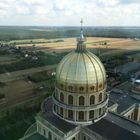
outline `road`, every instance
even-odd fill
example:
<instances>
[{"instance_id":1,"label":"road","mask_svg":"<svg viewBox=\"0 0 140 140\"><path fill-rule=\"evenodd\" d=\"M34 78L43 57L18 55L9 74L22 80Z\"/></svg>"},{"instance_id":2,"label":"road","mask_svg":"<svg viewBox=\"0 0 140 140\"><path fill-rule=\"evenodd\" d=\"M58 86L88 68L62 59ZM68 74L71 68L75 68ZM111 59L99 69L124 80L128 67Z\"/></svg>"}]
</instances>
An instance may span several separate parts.
<instances>
[{"instance_id":1,"label":"road","mask_svg":"<svg viewBox=\"0 0 140 140\"><path fill-rule=\"evenodd\" d=\"M55 69L57 65L58 64L54 64L54 65L45 66L41 67L33 68L21 70L12 72L1 74L0 75L0 82L8 82L20 79L24 76L29 74L33 74L34 73L43 71L48 70Z\"/></svg>"}]
</instances>

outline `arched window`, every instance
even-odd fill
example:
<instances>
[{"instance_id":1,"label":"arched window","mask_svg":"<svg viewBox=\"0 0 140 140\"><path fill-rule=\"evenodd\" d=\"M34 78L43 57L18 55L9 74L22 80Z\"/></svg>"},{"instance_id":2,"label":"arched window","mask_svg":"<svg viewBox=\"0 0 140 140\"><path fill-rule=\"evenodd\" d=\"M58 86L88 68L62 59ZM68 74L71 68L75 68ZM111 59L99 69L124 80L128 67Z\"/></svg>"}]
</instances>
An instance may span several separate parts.
<instances>
[{"instance_id":1,"label":"arched window","mask_svg":"<svg viewBox=\"0 0 140 140\"><path fill-rule=\"evenodd\" d=\"M54 95L54 96L57 100L57 96L56 98L57 94L55 90Z\"/></svg>"},{"instance_id":2,"label":"arched window","mask_svg":"<svg viewBox=\"0 0 140 140\"><path fill-rule=\"evenodd\" d=\"M68 97L68 104L73 104L73 97L74 96L70 95Z\"/></svg>"},{"instance_id":3,"label":"arched window","mask_svg":"<svg viewBox=\"0 0 140 140\"><path fill-rule=\"evenodd\" d=\"M68 110L68 117L69 119L73 119L73 111L72 110Z\"/></svg>"},{"instance_id":4,"label":"arched window","mask_svg":"<svg viewBox=\"0 0 140 140\"><path fill-rule=\"evenodd\" d=\"M106 107L104 107L103 110L103 115L106 111Z\"/></svg>"},{"instance_id":5,"label":"arched window","mask_svg":"<svg viewBox=\"0 0 140 140\"><path fill-rule=\"evenodd\" d=\"M63 88L65 86L62 84L60 84L60 87Z\"/></svg>"},{"instance_id":6,"label":"arched window","mask_svg":"<svg viewBox=\"0 0 140 140\"><path fill-rule=\"evenodd\" d=\"M102 87L102 83L100 83L99 88L100 90Z\"/></svg>"},{"instance_id":7,"label":"arched window","mask_svg":"<svg viewBox=\"0 0 140 140\"><path fill-rule=\"evenodd\" d=\"M93 86L91 86L90 89L93 90L96 88Z\"/></svg>"},{"instance_id":8,"label":"arched window","mask_svg":"<svg viewBox=\"0 0 140 140\"><path fill-rule=\"evenodd\" d=\"M73 137L72 140L75 140L75 137Z\"/></svg>"},{"instance_id":9,"label":"arched window","mask_svg":"<svg viewBox=\"0 0 140 140\"><path fill-rule=\"evenodd\" d=\"M70 86L68 87L71 92L73 89L73 88L74 87Z\"/></svg>"},{"instance_id":10,"label":"arched window","mask_svg":"<svg viewBox=\"0 0 140 140\"><path fill-rule=\"evenodd\" d=\"M102 93L100 93L99 96L99 102L103 101L102 100Z\"/></svg>"},{"instance_id":11,"label":"arched window","mask_svg":"<svg viewBox=\"0 0 140 140\"><path fill-rule=\"evenodd\" d=\"M99 115L101 115L101 107L99 110Z\"/></svg>"},{"instance_id":12,"label":"arched window","mask_svg":"<svg viewBox=\"0 0 140 140\"><path fill-rule=\"evenodd\" d=\"M80 111L79 114L78 118L79 116L79 120L82 120L83 122L84 118L84 112L82 111Z\"/></svg>"},{"instance_id":13,"label":"arched window","mask_svg":"<svg viewBox=\"0 0 140 140\"><path fill-rule=\"evenodd\" d=\"M51 140L52 140L52 136L51 132L48 132L48 139Z\"/></svg>"},{"instance_id":14,"label":"arched window","mask_svg":"<svg viewBox=\"0 0 140 140\"><path fill-rule=\"evenodd\" d=\"M64 102L64 96L62 92L60 94L60 101Z\"/></svg>"},{"instance_id":15,"label":"arched window","mask_svg":"<svg viewBox=\"0 0 140 140\"><path fill-rule=\"evenodd\" d=\"M81 96L79 98L79 105L84 105L84 98L85 97Z\"/></svg>"},{"instance_id":16,"label":"arched window","mask_svg":"<svg viewBox=\"0 0 140 140\"><path fill-rule=\"evenodd\" d=\"M86 137L84 135L84 140L86 140Z\"/></svg>"},{"instance_id":17,"label":"arched window","mask_svg":"<svg viewBox=\"0 0 140 140\"><path fill-rule=\"evenodd\" d=\"M46 132L44 128L43 131L43 135L46 136Z\"/></svg>"},{"instance_id":18,"label":"arched window","mask_svg":"<svg viewBox=\"0 0 140 140\"><path fill-rule=\"evenodd\" d=\"M56 105L54 105L54 110L56 113Z\"/></svg>"},{"instance_id":19,"label":"arched window","mask_svg":"<svg viewBox=\"0 0 140 140\"><path fill-rule=\"evenodd\" d=\"M131 117L132 120L134 115L134 114L132 112Z\"/></svg>"},{"instance_id":20,"label":"arched window","mask_svg":"<svg viewBox=\"0 0 140 140\"><path fill-rule=\"evenodd\" d=\"M63 116L63 109L64 108L60 107L60 115Z\"/></svg>"},{"instance_id":21,"label":"arched window","mask_svg":"<svg viewBox=\"0 0 140 140\"><path fill-rule=\"evenodd\" d=\"M91 110L89 113L89 119L95 118L94 117L94 110Z\"/></svg>"},{"instance_id":22,"label":"arched window","mask_svg":"<svg viewBox=\"0 0 140 140\"><path fill-rule=\"evenodd\" d=\"M95 102L95 96L93 95L91 96L90 97L90 105L94 104Z\"/></svg>"},{"instance_id":23,"label":"arched window","mask_svg":"<svg viewBox=\"0 0 140 140\"><path fill-rule=\"evenodd\" d=\"M58 95L59 95L58 89L56 89L55 94L55 98L58 99Z\"/></svg>"},{"instance_id":24,"label":"arched window","mask_svg":"<svg viewBox=\"0 0 140 140\"><path fill-rule=\"evenodd\" d=\"M79 89L81 92L84 91L84 87L80 87Z\"/></svg>"}]
</instances>

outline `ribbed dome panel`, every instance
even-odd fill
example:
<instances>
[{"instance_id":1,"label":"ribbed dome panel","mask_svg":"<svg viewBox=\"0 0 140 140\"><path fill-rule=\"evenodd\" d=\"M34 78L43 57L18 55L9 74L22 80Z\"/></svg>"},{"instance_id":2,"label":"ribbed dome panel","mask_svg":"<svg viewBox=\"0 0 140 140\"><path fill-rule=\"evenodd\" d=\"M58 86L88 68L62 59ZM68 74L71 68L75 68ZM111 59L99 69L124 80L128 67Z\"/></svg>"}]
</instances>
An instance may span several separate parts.
<instances>
[{"instance_id":1,"label":"ribbed dome panel","mask_svg":"<svg viewBox=\"0 0 140 140\"><path fill-rule=\"evenodd\" d=\"M78 92L79 90L78 88L82 87L82 88L86 89L86 93L90 92L94 92L92 91L94 86L96 91L99 91L104 89L105 87L106 89L106 75L104 67L98 57L88 51L80 53L73 51L64 58L60 63L57 69L56 76L56 86L66 91L69 91L70 89L74 92ZM89 89L91 89L92 87L92 90ZM84 89L83 91L85 91Z\"/></svg>"}]
</instances>

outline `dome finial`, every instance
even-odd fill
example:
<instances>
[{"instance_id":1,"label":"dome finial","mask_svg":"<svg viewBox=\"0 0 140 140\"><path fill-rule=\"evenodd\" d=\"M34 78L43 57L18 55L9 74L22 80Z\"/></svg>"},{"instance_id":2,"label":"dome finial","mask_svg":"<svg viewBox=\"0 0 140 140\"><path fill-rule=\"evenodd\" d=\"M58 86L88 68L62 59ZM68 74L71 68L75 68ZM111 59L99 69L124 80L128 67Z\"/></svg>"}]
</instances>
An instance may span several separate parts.
<instances>
[{"instance_id":1,"label":"dome finial","mask_svg":"<svg viewBox=\"0 0 140 140\"><path fill-rule=\"evenodd\" d=\"M85 50L86 46L84 42L86 41L86 40L83 34L83 20L82 17L80 22L81 24L81 28L80 37L77 38L77 47L76 51L79 52L83 52Z\"/></svg>"},{"instance_id":2,"label":"dome finial","mask_svg":"<svg viewBox=\"0 0 140 140\"><path fill-rule=\"evenodd\" d=\"M83 19L81 17L81 22L80 20L81 26L81 31L83 31Z\"/></svg>"},{"instance_id":3,"label":"dome finial","mask_svg":"<svg viewBox=\"0 0 140 140\"><path fill-rule=\"evenodd\" d=\"M83 39L84 39L83 30L83 20L82 17L80 22L81 24L81 29L80 38Z\"/></svg>"}]
</instances>

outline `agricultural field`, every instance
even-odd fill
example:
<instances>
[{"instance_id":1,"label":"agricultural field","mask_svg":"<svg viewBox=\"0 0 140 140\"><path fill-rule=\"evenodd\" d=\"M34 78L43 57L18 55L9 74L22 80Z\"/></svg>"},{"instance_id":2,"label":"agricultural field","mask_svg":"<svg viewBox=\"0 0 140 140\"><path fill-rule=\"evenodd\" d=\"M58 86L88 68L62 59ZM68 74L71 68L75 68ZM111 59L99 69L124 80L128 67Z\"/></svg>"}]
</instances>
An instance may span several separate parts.
<instances>
[{"instance_id":1,"label":"agricultural field","mask_svg":"<svg viewBox=\"0 0 140 140\"><path fill-rule=\"evenodd\" d=\"M12 108L6 110L6 116L1 119L0 120L0 139L3 140L17 140L22 137L26 130L35 122L35 118L34 118L37 112L38 113L40 110L40 105L42 101L45 97L40 97L36 98L34 98L31 100L25 103L24 105L16 106L14 110L10 109Z\"/></svg>"},{"instance_id":2,"label":"agricultural field","mask_svg":"<svg viewBox=\"0 0 140 140\"><path fill-rule=\"evenodd\" d=\"M37 26L39 27L31 26L0 26L0 40L4 40L9 41L14 40L33 39L39 39L43 38L47 39L62 38L77 37L78 34L79 36L80 29L81 28L76 26L74 27L53 27ZM105 37L122 38L140 38L140 28L138 27L96 27L92 26L90 27L86 27L84 28L84 32L86 37Z\"/></svg>"},{"instance_id":3,"label":"agricultural field","mask_svg":"<svg viewBox=\"0 0 140 140\"><path fill-rule=\"evenodd\" d=\"M54 92L50 92L47 88L42 87L42 85L45 85L50 88L54 82L50 81L41 81L37 83L31 81L27 78L29 74L34 73L34 77L37 71L44 71L45 66L44 68L40 69L33 69L32 73L30 72L32 71L27 72L22 71L19 75L13 74L12 78L9 79L9 81L5 79L5 80L4 84L1 84L0 89L0 93L4 94L6 99L5 103L1 104L0 102L0 136L1 140L11 140L12 136L12 140L16 140L23 136L23 135L29 126L35 122L34 116L40 111L41 102L47 97L51 95Z\"/></svg>"},{"instance_id":4,"label":"agricultural field","mask_svg":"<svg viewBox=\"0 0 140 140\"><path fill-rule=\"evenodd\" d=\"M0 75L0 82L9 82L23 78L25 76L36 73L41 72L46 70L50 70L55 69L57 65L49 65L51 66L46 66L34 68L29 68L24 70L20 70L18 71L12 72L1 74Z\"/></svg>"},{"instance_id":5,"label":"agricultural field","mask_svg":"<svg viewBox=\"0 0 140 140\"><path fill-rule=\"evenodd\" d=\"M25 69L19 69L11 71L7 71L6 73L0 74L0 82L5 84L6 85L0 88L2 94L5 93L5 96L7 100L7 106L11 104L15 104L23 100L29 99L33 97L33 93L36 88L41 86L42 81L46 80L48 80L41 75L45 73L39 73L47 70L56 68L58 62L62 59L64 55L67 55L64 52L72 50L77 47L76 46L76 39L74 38L62 38L60 39L42 39L14 40L9 43L13 43L17 46L24 47L22 48L27 47L34 45L37 49L38 51L41 47L43 52L39 52L39 56L42 58L38 63L42 62L41 65L37 65L30 67L29 66L31 65L27 65L30 61L28 60ZM103 56L116 56L117 54L121 54L121 55L125 52L139 52L140 50L140 41L137 41L133 39L108 38L94 37L88 37L87 40L86 45L87 43L87 48L93 52L97 52L96 53L100 50L100 55ZM9 54L5 54L0 56L0 64L6 64L6 65L14 63L19 61L20 60L16 58L16 56ZM19 63L23 65L26 61L23 61L23 64L20 62ZM54 65L50 66L47 64L54 64ZM38 82L36 83L32 81L34 81L39 81L39 84ZM26 78L30 75L30 79ZM54 63L57 59L57 63L55 64ZM30 64L33 64L32 60ZM51 63L46 63L46 62L50 62Z\"/></svg>"},{"instance_id":6,"label":"agricultural field","mask_svg":"<svg viewBox=\"0 0 140 140\"><path fill-rule=\"evenodd\" d=\"M29 40L31 39L25 40L12 40L11 43L14 43L17 47L21 47L23 51L23 53L26 53L26 51L30 53L32 52L33 57L34 55L38 57L38 60L34 61L32 60L33 58L32 56L25 58L23 54L21 57L19 53L18 59L16 56L8 54L2 55L0 55L0 64L1 70L0 68L0 73L6 73L19 70L26 69L34 67L46 66L47 65L56 64L70 51L76 48L76 38L62 38L60 39L35 39ZM108 57L113 57L119 55L123 55L130 52L131 53L135 52L136 53L140 52L140 40L129 39L113 38L90 37L89 37L86 40L87 49L88 49L92 52L97 55L103 60ZM33 49L29 49L33 47L35 48Z\"/></svg>"},{"instance_id":7,"label":"agricultural field","mask_svg":"<svg viewBox=\"0 0 140 140\"><path fill-rule=\"evenodd\" d=\"M0 64L9 64L17 62L18 60L15 56L11 55L3 55L5 56L0 56Z\"/></svg>"},{"instance_id":8,"label":"agricultural field","mask_svg":"<svg viewBox=\"0 0 140 140\"><path fill-rule=\"evenodd\" d=\"M6 43L12 44L18 48L19 47L23 48L23 52L18 52L12 54L3 52L0 55L0 94L5 95L5 99L6 99L4 104L0 104L0 111L6 110L7 108L13 110L10 108L16 108L20 106L26 106L27 101L29 103L33 100L41 102L44 98L44 94L48 96L48 87L54 86L54 77L50 79L50 77L46 71L53 70L55 71L55 69L60 60L70 51L76 48L76 37L79 33L79 30L76 31L72 29L66 30L61 28L57 31L56 29L43 29L45 28L40 29L36 29L29 27L21 28L22 32L18 29L8 29L5 27L7 31L6 33L3 29L4 35L0 33L0 37L4 38ZM131 53L136 52L140 52L140 40L131 39L127 37L123 38L116 38L116 35L115 38L103 37L86 37L86 44L87 48L100 57L105 56L117 56L117 54L123 56L124 53L131 52ZM37 103L35 103L36 108L34 107L32 108L37 110L34 110L28 111L28 107L24 110L19 110L15 113L11 114L11 121L7 125L6 122L10 118L8 112L6 117L4 117L1 121L2 126L7 126L4 128L0 126L0 138L4 139L7 133L9 140L11 136L16 136L13 140L15 140L23 135L26 129L35 121L34 118L35 114L40 110L40 105ZM36 48L31 53L31 49L29 49L29 57L26 58L24 54L28 53L28 48L32 48ZM125 89L129 88L127 83L119 87L121 89ZM38 60L34 61L31 59L35 56L38 57ZM23 130L19 130L17 129L23 126ZM17 137L15 133L17 130L18 137ZM84 36L90 36L88 33ZM49 95L53 93L54 92L49 92ZM13 115L17 113L17 117ZM14 37L12 35L14 31ZM15 125L12 125L14 121Z\"/></svg>"},{"instance_id":9,"label":"agricultural field","mask_svg":"<svg viewBox=\"0 0 140 140\"><path fill-rule=\"evenodd\" d=\"M2 74L0 74L0 83L3 83L3 86L0 87L0 93L5 95L6 101L6 103L4 104L0 104L0 109L11 106L12 105L16 105L21 102L32 99L36 97L41 96L43 95L41 91L40 92L39 90L40 94L35 94L36 89L39 89L45 82L45 86L46 84L46 80L48 81L48 79L42 79L37 83L33 82L30 80L28 78L29 75L34 75L36 78L36 74L43 72L44 75L44 71L53 71L56 67L56 65L51 65L53 66L47 66L22 70L14 72ZM50 82L47 83L48 85ZM45 95L47 92L46 90ZM52 77L48 78L51 79L51 78Z\"/></svg>"},{"instance_id":10,"label":"agricultural field","mask_svg":"<svg viewBox=\"0 0 140 140\"><path fill-rule=\"evenodd\" d=\"M140 50L140 43L139 39L138 41L133 39L115 38L111 38L93 37L87 37L86 40L87 40L86 45L87 43L87 48L90 48L105 49L107 53L111 51L111 54L113 49L114 49L113 53L120 52L125 52L129 51ZM11 41L13 44L13 42L18 45L15 46L25 47L29 47L34 46L39 49L40 47L42 50L46 50L50 52L56 51L57 52L64 52L66 50L71 50L75 48L76 48L76 38L63 38L61 39L42 39L24 40L19 40ZM22 43L23 42L25 43Z\"/></svg>"}]
</instances>

